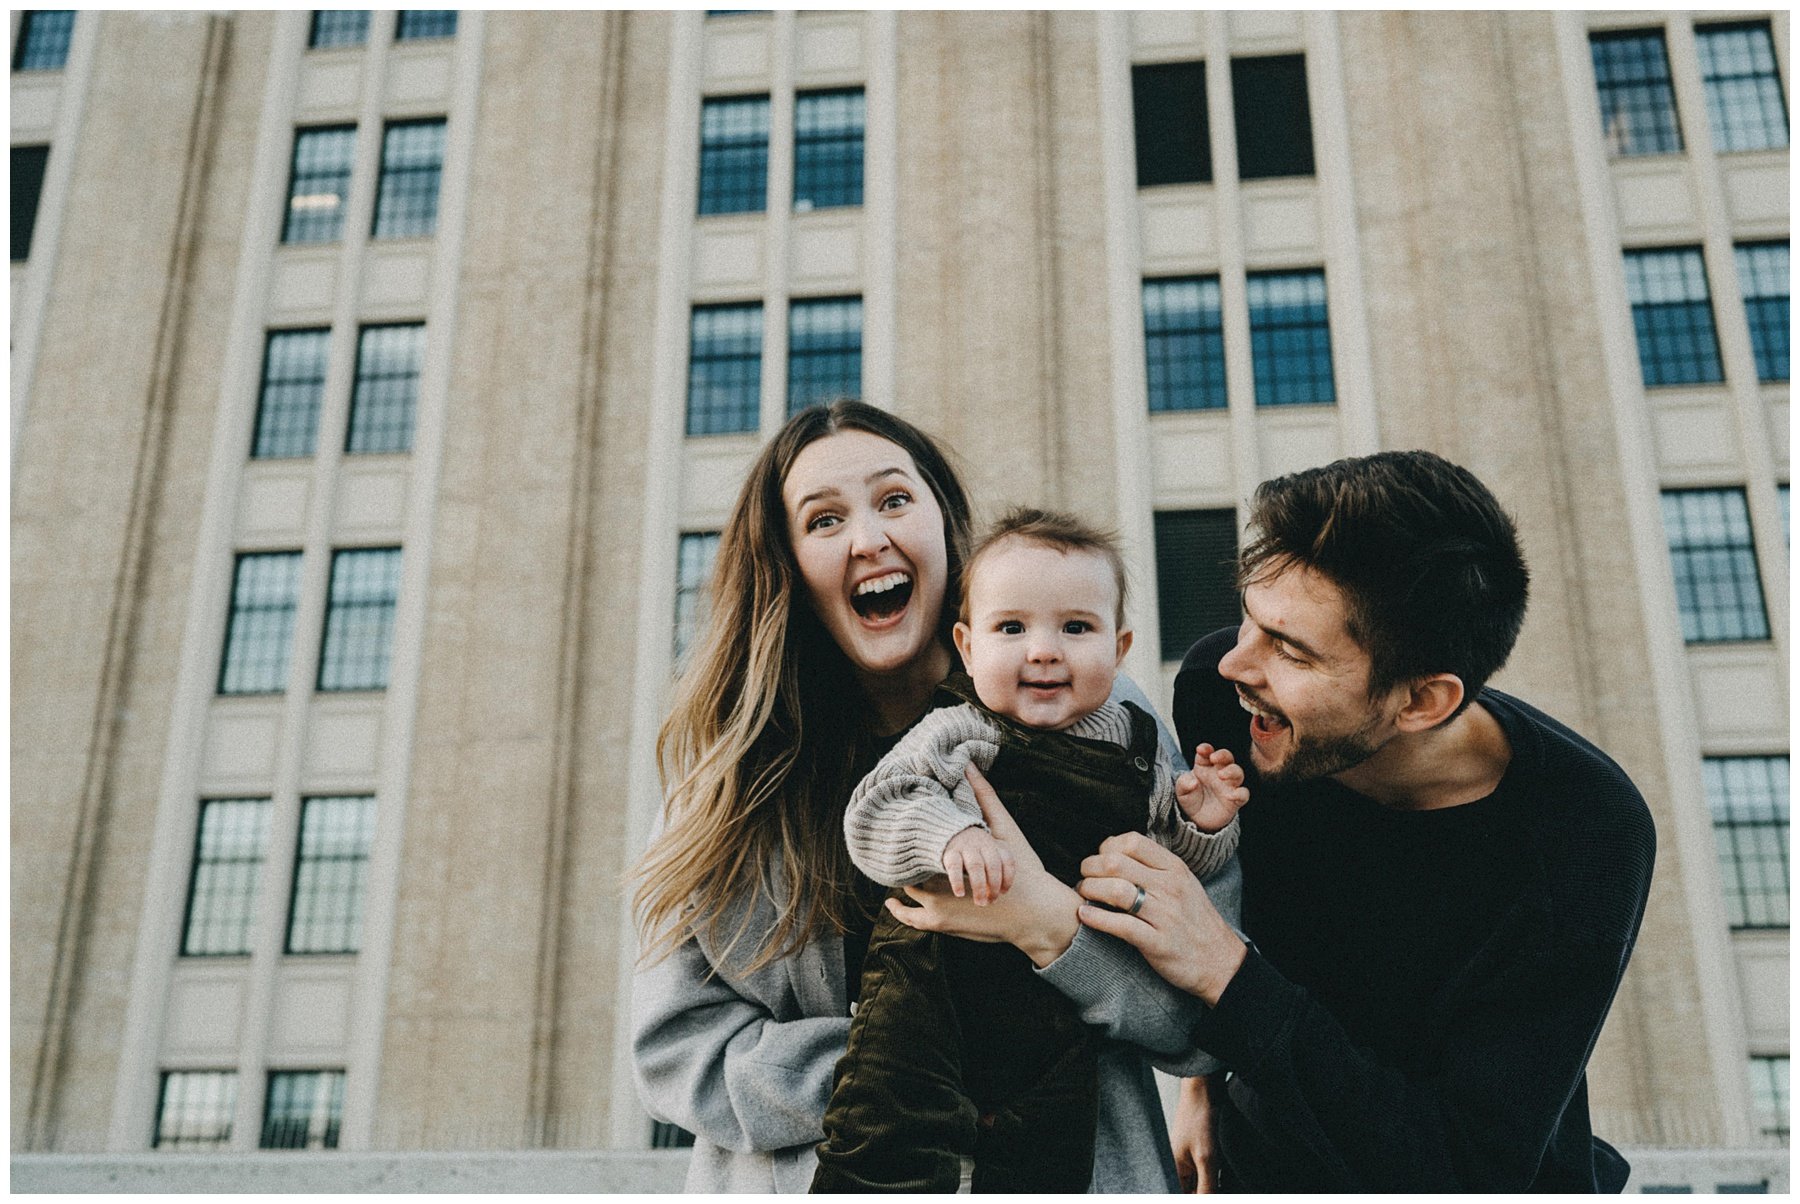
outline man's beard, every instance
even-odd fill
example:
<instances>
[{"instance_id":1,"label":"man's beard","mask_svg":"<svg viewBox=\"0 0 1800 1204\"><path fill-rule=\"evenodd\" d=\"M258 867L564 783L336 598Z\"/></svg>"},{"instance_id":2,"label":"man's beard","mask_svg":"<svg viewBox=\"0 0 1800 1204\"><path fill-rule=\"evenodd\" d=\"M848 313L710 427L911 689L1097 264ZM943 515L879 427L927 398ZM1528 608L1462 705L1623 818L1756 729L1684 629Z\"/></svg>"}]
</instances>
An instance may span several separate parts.
<instances>
[{"instance_id":1,"label":"man's beard","mask_svg":"<svg viewBox=\"0 0 1800 1204\"><path fill-rule=\"evenodd\" d=\"M1283 786L1330 776L1360 764L1376 753L1385 742L1374 739L1374 732L1381 722L1379 715L1371 715L1366 723L1355 731L1345 735L1320 738L1293 736L1293 751L1281 765L1273 769L1257 767L1261 783L1270 786Z\"/></svg>"}]
</instances>

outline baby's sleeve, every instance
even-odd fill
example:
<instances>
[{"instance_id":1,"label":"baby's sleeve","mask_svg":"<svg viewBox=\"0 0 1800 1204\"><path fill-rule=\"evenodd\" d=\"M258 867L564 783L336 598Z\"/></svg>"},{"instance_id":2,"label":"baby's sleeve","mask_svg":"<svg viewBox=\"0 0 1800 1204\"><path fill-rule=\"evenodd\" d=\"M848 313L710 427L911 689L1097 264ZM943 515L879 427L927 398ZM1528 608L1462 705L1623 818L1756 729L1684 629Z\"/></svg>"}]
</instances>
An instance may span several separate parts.
<instances>
[{"instance_id":1,"label":"baby's sleeve","mask_svg":"<svg viewBox=\"0 0 1800 1204\"><path fill-rule=\"evenodd\" d=\"M1158 758L1150 810L1149 835L1182 859L1197 877L1204 880L1221 870L1236 853L1240 825L1235 815L1226 827L1215 833L1202 831L1181 811L1174 794L1174 778L1186 770L1166 751Z\"/></svg>"},{"instance_id":2,"label":"baby's sleeve","mask_svg":"<svg viewBox=\"0 0 1800 1204\"><path fill-rule=\"evenodd\" d=\"M889 887L917 884L941 873L944 848L953 837L970 826L986 827L978 803L963 774L969 763L988 770L998 752L997 733L974 707L964 704L932 711L919 721L855 788L844 816L845 839L854 864L871 879Z\"/></svg>"}]
</instances>

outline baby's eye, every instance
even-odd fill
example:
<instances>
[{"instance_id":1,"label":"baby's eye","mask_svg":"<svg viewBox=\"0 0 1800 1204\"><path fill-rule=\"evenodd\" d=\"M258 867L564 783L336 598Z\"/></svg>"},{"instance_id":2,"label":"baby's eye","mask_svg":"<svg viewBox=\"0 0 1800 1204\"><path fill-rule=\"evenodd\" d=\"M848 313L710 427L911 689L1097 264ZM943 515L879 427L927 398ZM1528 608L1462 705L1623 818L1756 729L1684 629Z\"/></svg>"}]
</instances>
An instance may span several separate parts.
<instances>
[{"instance_id":1,"label":"baby's eye","mask_svg":"<svg viewBox=\"0 0 1800 1204\"><path fill-rule=\"evenodd\" d=\"M1093 629L1093 625L1084 620L1069 620L1063 624L1063 633L1074 635L1087 633Z\"/></svg>"},{"instance_id":2,"label":"baby's eye","mask_svg":"<svg viewBox=\"0 0 1800 1204\"><path fill-rule=\"evenodd\" d=\"M891 510L901 508L912 501L911 494L903 490L897 490L882 498L878 508L885 510Z\"/></svg>"},{"instance_id":3,"label":"baby's eye","mask_svg":"<svg viewBox=\"0 0 1800 1204\"><path fill-rule=\"evenodd\" d=\"M1014 635L1024 634L1024 627L1022 623L1016 620L1001 621L997 629L1001 634Z\"/></svg>"}]
</instances>

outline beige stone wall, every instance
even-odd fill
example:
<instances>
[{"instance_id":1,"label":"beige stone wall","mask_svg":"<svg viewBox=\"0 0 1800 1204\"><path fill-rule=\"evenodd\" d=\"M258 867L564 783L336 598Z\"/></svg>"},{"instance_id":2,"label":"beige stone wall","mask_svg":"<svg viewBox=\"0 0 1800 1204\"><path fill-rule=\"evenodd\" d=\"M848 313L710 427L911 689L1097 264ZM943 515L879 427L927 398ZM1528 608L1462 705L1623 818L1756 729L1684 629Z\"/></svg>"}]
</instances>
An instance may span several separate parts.
<instances>
[{"instance_id":1,"label":"beige stone wall","mask_svg":"<svg viewBox=\"0 0 1800 1204\"><path fill-rule=\"evenodd\" d=\"M1634 563L1588 258L1617 249L1586 246L1551 17L1545 14L1359 13L1342 18L1352 139L1380 422L1385 446L1425 446L1469 467L1493 487L1519 521L1533 575L1531 608L1518 648L1498 683L1542 706L1603 747L1630 772L1664 831L1650 905L1634 961L1592 1065L1589 1085L1604 1134L1623 1141L1717 1142L1716 1092L1743 1068L1712 1066L1696 1024L1701 988L1670 830L1672 807L1655 720L1637 573L1667 570Z\"/></svg>"}]
</instances>

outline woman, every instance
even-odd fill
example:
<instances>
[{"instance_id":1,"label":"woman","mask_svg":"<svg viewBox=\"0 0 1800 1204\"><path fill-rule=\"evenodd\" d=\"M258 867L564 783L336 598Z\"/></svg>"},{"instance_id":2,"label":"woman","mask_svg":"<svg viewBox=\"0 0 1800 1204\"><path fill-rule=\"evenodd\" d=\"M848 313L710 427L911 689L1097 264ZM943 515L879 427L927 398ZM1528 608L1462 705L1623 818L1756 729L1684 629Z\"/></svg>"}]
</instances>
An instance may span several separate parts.
<instances>
[{"instance_id":1,"label":"woman","mask_svg":"<svg viewBox=\"0 0 1800 1204\"><path fill-rule=\"evenodd\" d=\"M635 903L645 950L633 994L634 1065L649 1111L696 1134L687 1190L805 1191L814 1172L814 1152L880 892L855 874L844 847L841 818L853 785L928 707L932 693L953 665L949 634L970 527L970 506L954 471L931 439L905 421L861 403L841 402L791 418L754 463L721 538L707 634L681 680L657 749L668 796L663 827L638 867ZM1103 1054L1095 1189L1174 1191L1175 1176L1155 1085L1140 1050L1111 1045ZM1073 933L1053 979L1094 1023L1116 1027L1125 1003L1111 968L1118 951L1093 952L1104 938ZM1064 909L1075 928L1073 894L1044 904Z\"/></svg>"}]
</instances>

